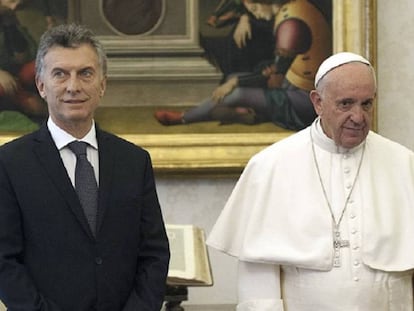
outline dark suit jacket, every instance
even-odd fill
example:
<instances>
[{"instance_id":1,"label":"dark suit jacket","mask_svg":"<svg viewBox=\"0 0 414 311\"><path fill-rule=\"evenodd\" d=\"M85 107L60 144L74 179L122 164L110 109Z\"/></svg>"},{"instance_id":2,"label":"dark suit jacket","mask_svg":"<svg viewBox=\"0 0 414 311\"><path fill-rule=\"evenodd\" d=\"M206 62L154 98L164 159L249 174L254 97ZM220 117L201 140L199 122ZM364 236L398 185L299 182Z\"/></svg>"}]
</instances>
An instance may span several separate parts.
<instances>
[{"instance_id":1,"label":"dark suit jacket","mask_svg":"<svg viewBox=\"0 0 414 311\"><path fill-rule=\"evenodd\" d=\"M99 196L97 235L93 237L75 191L71 183L58 151L46 126L39 130L0 147L0 299L12 310L116 311L121 310L158 311L163 301L169 257L169 248L156 191L150 157L146 151L115 136L97 129L100 167Z\"/></svg>"}]
</instances>

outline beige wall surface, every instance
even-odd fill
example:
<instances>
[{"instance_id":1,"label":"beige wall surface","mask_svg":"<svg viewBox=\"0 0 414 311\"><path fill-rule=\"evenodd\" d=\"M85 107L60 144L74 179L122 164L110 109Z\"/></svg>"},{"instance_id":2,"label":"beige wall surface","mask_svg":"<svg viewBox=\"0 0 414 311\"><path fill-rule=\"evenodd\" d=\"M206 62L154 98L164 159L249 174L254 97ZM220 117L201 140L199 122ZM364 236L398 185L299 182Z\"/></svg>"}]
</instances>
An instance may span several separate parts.
<instances>
[{"instance_id":1,"label":"beige wall surface","mask_svg":"<svg viewBox=\"0 0 414 311\"><path fill-rule=\"evenodd\" d=\"M383 135L400 143L410 148L414 148L414 111L411 91L414 85L414 51L414 0L399 0L397 5L394 1L377 0L378 13L377 40L378 52L377 56L378 70L378 132ZM178 223L193 223L204 228L208 234L216 218L217 218L237 179L199 179L187 180L159 179L157 182L160 199L167 222ZM232 303L236 302L236 261L232 258L210 249L210 253L215 281L215 286L207 288L189 288L189 304L203 304Z\"/></svg>"},{"instance_id":2,"label":"beige wall surface","mask_svg":"<svg viewBox=\"0 0 414 311\"><path fill-rule=\"evenodd\" d=\"M414 148L414 111L413 107L414 103L412 93L414 82L414 76L413 72L414 66L414 2L411 0L400 0L396 2L381 0L378 1L378 40L377 44L378 50L378 73L379 79L378 83L379 87L378 98L378 130L380 134L397 141L413 150Z\"/></svg>"}]
</instances>

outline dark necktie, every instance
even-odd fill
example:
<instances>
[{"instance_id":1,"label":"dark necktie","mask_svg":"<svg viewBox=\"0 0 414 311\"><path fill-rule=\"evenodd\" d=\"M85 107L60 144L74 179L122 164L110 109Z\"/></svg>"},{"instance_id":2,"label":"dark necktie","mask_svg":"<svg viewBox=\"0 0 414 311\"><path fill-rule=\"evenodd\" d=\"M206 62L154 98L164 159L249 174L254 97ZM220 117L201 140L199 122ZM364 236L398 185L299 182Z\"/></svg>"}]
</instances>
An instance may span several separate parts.
<instances>
[{"instance_id":1,"label":"dark necktie","mask_svg":"<svg viewBox=\"0 0 414 311\"><path fill-rule=\"evenodd\" d=\"M96 220L97 210L98 192L98 188L93 168L86 155L86 149L88 144L86 142L74 141L67 145L76 156L75 181L75 188L92 232L95 236L96 230Z\"/></svg>"}]
</instances>

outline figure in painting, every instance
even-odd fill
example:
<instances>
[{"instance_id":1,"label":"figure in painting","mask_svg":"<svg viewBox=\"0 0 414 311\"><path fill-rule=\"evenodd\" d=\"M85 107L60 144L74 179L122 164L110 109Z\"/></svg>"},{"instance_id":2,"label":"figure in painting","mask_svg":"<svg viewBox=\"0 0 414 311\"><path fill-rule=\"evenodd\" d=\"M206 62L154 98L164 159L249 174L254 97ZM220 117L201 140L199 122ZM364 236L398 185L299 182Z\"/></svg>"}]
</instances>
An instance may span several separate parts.
<instances>
[{"instance_id":1,"label":"figure in painting","mask_svg":"<svg viewBox=\"0 0 414 311\"><path fill-rule=\"evenodd\" d=\"M34 60L36 49L36 45L35 41L26 30L25 28L21 26L16 16L15 11L21 2L20 0L0 0L0 110L14 110L19 111L31 117L39 117L46 116L47 110L45 103L40 98L37 94L34 81L35 72L34 67Z\"/></svg>"},{"instance_id":2,"label":"figure in painting","mask_svg":"<svg viewBox=\"0 0 414 311\"><path fill-rule=\"evenodd\" d=\"M258 3L253 2L250 0L223 0L208 19L207 24L213 27L211 34L200 34L200 44L204 48L207 59L219 69L223 74L224 79L230 74L237 72L251 72L261 61L273 58L274 46L273 30L275 13L278 11L280 4L274 4L270 1ZM226 31L230 24L230 29L227 34L218 35L213 33L227 32Z\"/></svg>"},{"instance_id":3,"label":"figure in painting","mask_svg":"<svg viewBox=\"0 0 414 311\"><path fill-rule=\"evenodd\" d=\"M287 1L251 0L243 0L242 3L249 15L245 25L250 25L254 11L254 18L266 20L266 13L272 13L272 36L270 40L272 44L272 57L258 61L251 72L223 72L225 81L214 90L212 96L196 106L186 111L157 110L154 117L163 125L174 125L208 121L218 121L222 124L239 123L254 125L265 122L271 122L286 129L299 130L309 125L315 119L316 114L309 98L309 93L312 88L316 71L321 62L332 53L332 37L330 23L319 7L306 0ZM239 42L246 47L255 34L247 27L243 26L244 31L240 31ZM243 23L241 17L238 26Z\"/></svg>"}]
</instances>

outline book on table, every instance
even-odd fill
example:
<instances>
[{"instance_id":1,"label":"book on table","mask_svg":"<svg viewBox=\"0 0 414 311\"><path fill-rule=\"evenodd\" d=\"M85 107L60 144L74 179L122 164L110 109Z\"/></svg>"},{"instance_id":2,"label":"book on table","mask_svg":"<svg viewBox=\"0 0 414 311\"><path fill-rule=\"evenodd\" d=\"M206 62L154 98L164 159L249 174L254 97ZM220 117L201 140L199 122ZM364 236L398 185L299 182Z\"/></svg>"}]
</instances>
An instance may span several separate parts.
<instances>
[{"instance_id":1,"label":"book on table","mask_svg":"<svg viewBox=\"0 0 414 311\"><path fill-rule=\"evenodd\" d=\"M213 285L213 281L212 276L208 252L205 242L205 235L204 230L193 225L171 224L166 224L167 235L168 235L170 246L171 256L167 280L168 285L176 286L180 285L187 286L209 286Z\"/></svg>"}]
</instances>

